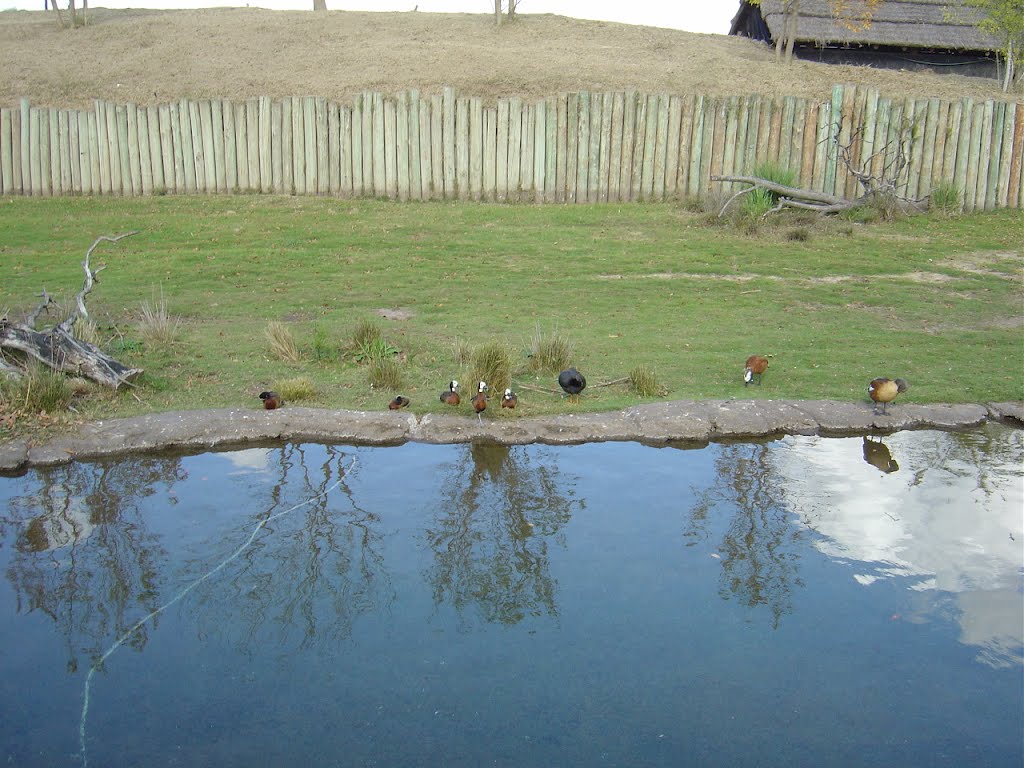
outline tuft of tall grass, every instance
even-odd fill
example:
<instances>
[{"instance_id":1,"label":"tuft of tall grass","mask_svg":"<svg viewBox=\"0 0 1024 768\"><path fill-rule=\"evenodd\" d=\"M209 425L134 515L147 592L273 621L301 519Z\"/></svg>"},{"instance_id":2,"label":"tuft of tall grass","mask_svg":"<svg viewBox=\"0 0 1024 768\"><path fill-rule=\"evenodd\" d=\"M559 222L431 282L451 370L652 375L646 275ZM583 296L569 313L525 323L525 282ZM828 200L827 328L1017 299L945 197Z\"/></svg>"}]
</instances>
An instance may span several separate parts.
<instances>
[{"instance_id":1,"label":"tuft of tall grass","mask_svg":"<svg viewBox=\"0 0 1024 768\"><path fill-rule=\"evenodd\" d=\"M538 324L530 340L528 370L535 372L558 372L570 366L575 353L571 340L556 330L547 334L542 331Z\"/></svg>"},{"instance_id":2,"label":"tuft of tall grass","mask_svg":"<svg viewBox=\"0 0 1024 768\"><path fill-rule=\"evenodd\" d=\"M300 356L296 342L290 328L286 324L276 321L272 321L267 324L264 332L269 346L270 353L278 359L293 363L300 362Z\"/></svg>"},{"instance_id":3,"label":"tuft of tall grass","mask_svg":"<svg viewBox=\"0 0 1024 768\"><path fill-rule=\"evenodd\" d=\"M334 356L335 350L332 346L327 331L321 323L315 323L313 327L312 350L314 358L319 362L323 362L331 360Z\"/></svg>"},{"instance_id":4,"label":"tuft of tall grass","mask_svg":"<svg viewBox=\"0 0 1024 768\"><path fill-rule=\"evenodd\" d=\"M460 338L456 338L452 343L452 352L455 362L460 366L470 366L473 355L473 348L471 344L464 339Z\"/></svg>"},{"instance_id":5,"label":"tuft of tall grass","mask_svg":"<svg viewBox=\"0 0 1024 768\"><path fill-rule=\"evenodd\" d=\"M72 327L73 336L78 340L94 346L98 346L100 342L98 328L95 322L79 316L76 319Z\"/></svg>"},{"instance_id":6,"label":"tuft of tall grass","mask_svg":"<svg viewBox=\"0 0 1024 768\"><path fill-rule=\"evenodd\" d=\"M779 196L772 191L762 188L756 188L744 196L740 212L746 217L756 219L762 217L775 206ZM791 169L778 163L769 161L756 166L753 175L781 185L793 186L797 176Z\"/></svg>"},{"instance_id":7,"label":"tuft of tall grass","mask_svg":"<svg viewBox=\"0 0 1024 768\"><path fill-rule=\"evenodd\" d=\"M368 372L368 380L371 387L378 390L391 391L398 391L404 386L404 377L399 362L392 357L374 359L369 363Z\"/></svg>"},{"instance_id":8,"label":"tuft of tall grass","mask_svg":"<svg viewBox=\"0 0 1024 768\"><path fill-rule=\"evenodd\" d=\"M378 363L397 355L400 350L390 344L384 336L379 326L371 320L362 319L357 324L352 333L349 347L352 355L356 362L370 364Z\"/></svg>"},{"instance_id":9,"label":"tuft of tall grass","mask_svg":"<svg viewBox=\"0 0 1024 768\"><path fill-rule=\"evenodd\" d=\"M937 210L947 214L951 214L960 213L962 206L962 194L959 188L955 183L947 181L942 181L934 186L931 191L929 198L929 208L933 210Z\"/></svg>"},{"instance_id":10,"label":"tuft of tall grass","mask_svg":"<svg viewBox=\"0 0 1024 768\"><path fill-rule=\"evenodd\" d=\"M148 300L143 300L140 310L139 331L145 344L158 349L168 347L176 343L179 330L180 319L171 315L168 309L162 290L159 299L154 296L152 303Z\"/></svg>"},{"instance_id":11,"label":"tuft of tall grass","mask_svg":"<svg viewBox=\"0 0 1024 768\"><path fill-rule=\"evenodd\" d=\"M286 403L307 401L316 399L317 395L317 391L312 381L307 377L294 377L275 382L272 388L277 392Z\"/></svg>"},{"instance_id":12,"label":"tuft of tall grass","mask_svg":"<svg viewBox=\"0 0 1024 768\"><path fill-rule=\"evenodd\" d=\"M649 366L641 364L635 367L630 371L629 376L630 385L635 392L642 397L651 397L664 395L668 392L665 387L660 383L654 370Z\"/></svg>"},{"instance_id":13,"label":"tuft of tall grass","mask_svg":"<svg viewBox=\"0 0 1024 768\"><path fill-rule=\"evenodd\" d=\"M499 392L511 386L513 362L513 358L506 345L497 341L490 341L476 348L473 354L470 384L474 391L479 380L486 381L491 392Z\"/></svg>"},{"instance_id":14,"label":"tuft of tall grass","mask_svg":"<svg viewBox=\"0 0 1024 768\"><path fill-rule=\"evenodd\" d=\"M383 339L383 333L379 325L371 319L361 318L356 324L351 334L350 345L350 349L357 350L369 346Z\"/></svg>"},{"instance_id":15,"label":"tuft of tall grass","mask_svg":"<svg viewBox=\"0 0 1024 768\"><path fill-rule=\"evenodd\" d=\"M10 405L13 410L27 414L52 413L65 410L74 396L74 390L65 375L33 362L25 368L23 375L17 378L0 377L0 400Z\"/></svg>"}]
</instances>

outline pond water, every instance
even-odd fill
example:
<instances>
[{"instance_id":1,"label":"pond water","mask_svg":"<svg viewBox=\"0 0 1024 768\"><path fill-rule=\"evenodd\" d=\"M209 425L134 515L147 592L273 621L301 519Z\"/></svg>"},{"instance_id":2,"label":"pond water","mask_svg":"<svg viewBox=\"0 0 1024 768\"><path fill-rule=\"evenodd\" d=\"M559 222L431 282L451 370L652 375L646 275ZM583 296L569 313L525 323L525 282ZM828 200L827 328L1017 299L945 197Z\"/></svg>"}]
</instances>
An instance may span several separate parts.
<instances>
[{"instance_id":1,"label":"pond water","mask_svg":"<svg viewBox=\"0 0 1024 768\"><path fill-rule=\"evenodd\" d=\"M20 766L677 766L1022 765L1024 606L1024 432L990 424L972 433L904 432L878 439L797 437L695 448L606 443L567 447L409 444L385 449L297 444L194 456L152 456L40 469L0 483L0 762Z\"/></svg>"}]
</instances>

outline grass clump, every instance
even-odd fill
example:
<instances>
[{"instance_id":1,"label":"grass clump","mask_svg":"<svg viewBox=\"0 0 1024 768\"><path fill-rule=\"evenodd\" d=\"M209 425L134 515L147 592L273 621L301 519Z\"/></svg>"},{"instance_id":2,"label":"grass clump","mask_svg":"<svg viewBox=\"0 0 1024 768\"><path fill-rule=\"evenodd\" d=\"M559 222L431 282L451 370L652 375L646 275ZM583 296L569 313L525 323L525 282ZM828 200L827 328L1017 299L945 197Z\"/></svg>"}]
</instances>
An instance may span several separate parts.
<instances>
[{"instance_id":1,"label":"grass clump","mask_svg":"<svg viewBox=\"0 0 1024 768\"><path fill-rule=\"evenodd\" d=\"M180 319L170 314L165 298L162 293L158 299L154 296L153 301L146 300L142 302L140 310L141 314L138 326L140 334L146 344L156 349L165 348L173 345L177 340L180 323Z\"/></svg>"},{"instance_id":2,"label":"grass clump","mask_svg":"<svg viewBox=\"0 0 1024 768\"><path fill-rule=\"evenodd\" d=\"M317 396L317 391L312 381L307 377L295 377L275 382L273 389L280 394L281 398L287 403L315 400Z\"/></svg>"},{"instance_id":3,"label":"grass clump","mask_svg":"<svg viewBox=\"0 0 1024 768\"><path fill-rule=\"evenodd\" d=\"M97 324L92 321L78 316L75 321L72 328L73 336L78 340L94 346L99 346L100 339Z\"/></svg>"},{"instance_id":4,"label":"grass clump","mask_svg":"<svg viewBox=\"0 0 1024 768\"><path fill-rule=\"evenodd\" d=\"M368 369L368 379L371 387L378 390L395 391L400 390L404 384L404 378L401 366L397 360L392 357L377 358L370 361Z\"/></svg>"},{"instance_id":5,"label":"grass clump","mask_svg":"<svg viewBox=\"0 0 1024 768\"><path fill-rule=\"evenodd\" d=\"M472 360L472 372L470 383L474 392L479 381L486 381L491 392L500 392L511 386L513 361L507 346L497 341L490 341L478 347L474 352Z\"/></svg>"},{"instance_id":6,"label":"grass clump","mask_svg":"<svg viewBox=\"0 0 1024 768\"><path fill-rule=\"evenodd\" d=\"M26 414L50 414L66 410L76 392L65 375L34 363L26 367L22 375L16 378L0 377L0 402L14 411Z\"/></svg>"},{"instance_id":7,"label":"grass clump","mask_svg":"<svg viewBox=\"0 0 1024 768\"><path fill-rule=\"evenodd\" d=\"M630 370L629 377L630 384L635 393L642 397L650 397L661 396L667 393L667 389L660 383L653 368L649 366L641 364Z\"/></svg>"},{"instance_id":8,"label":"grass clump","mask_svg":"<svg viewBox=\"0 0 1024 768\"><path fill-rule=\"evenodd\" d=\"M296 363L300 361L300 356L298 348L291 330L286 324L276 321L270 321L265 328L265 336L268 343L270 352L275 358L288 362Z\"/></svg>"},{"instance_id":9,"label":"grass clump","mask_svg":"<svg viewBox=\"0 0 1024 768\"><path fill-rule=\"evenodd\" d=\"M452 350L453 358L459 366L469 366L472 360L474 351L472 346L469 342L462 338L457 338L452 343Z\"/></svg>"},{"instance_id":10,"label":"grass clump","mask_svg":"<svg viewBox=\"0 0 1024 768\"><path fill-rule=\"evenodd\" d=\"M942 181L932 188L929 198L929 208L947 214L954 214L960 212L962 203L962 194L959 188L955 183L947 181Z\"/></svg>"},{"instance_id":11,"label":"grass clump","mask_svg":"<svg viewBox=\"0 0 1024 768\"><path fill-rule=\"evenodd\" d=\"M740 210L743 216L750 219L759 219L769 212L776 204L778 198L777 194L769 190L761 188L755 188L745 196ZM791 169L774 162L767 162L759 165L755 168L753 175L784 186L793 186L796 180L796 175Z\"/></svg>"},{"instance_id":12,"label":"grass clump","mask_svg":"<svg viewBox=\"0 0 1024 768\"><path fill-rule=\"evenodd\" d=\"M574 355L574 349L571 341L566 336L559 334L557 330L545 335L538 325L531 339L528 355L529 359L528 368L533 372L558 372L565 369L570 365Z\"/></svg>"},{"instance_id":13,"label":"grass clump","mask_svg":"<svg viewBox=\"0 0 1024 768\"><path fill-rule=\"evenodd\" d=\"M361 319L353 330L349 347L353 358L358 363L371 365L382 362L398 354L399 350L388 342L379 326L371 320Z\"/></svg>"},{"instance_id":14,"label":"grass clump","mask_svg":"<svg viewBox=\"0 0 1024 768\"><path fill-rule=\"evenodd\" d=\"M327 332L323 325L318 323L313 325L312 349L313 357L319 362L323 362L331 360L334 356L334 349L332 346Z\"/></svg>"}]
</instances>

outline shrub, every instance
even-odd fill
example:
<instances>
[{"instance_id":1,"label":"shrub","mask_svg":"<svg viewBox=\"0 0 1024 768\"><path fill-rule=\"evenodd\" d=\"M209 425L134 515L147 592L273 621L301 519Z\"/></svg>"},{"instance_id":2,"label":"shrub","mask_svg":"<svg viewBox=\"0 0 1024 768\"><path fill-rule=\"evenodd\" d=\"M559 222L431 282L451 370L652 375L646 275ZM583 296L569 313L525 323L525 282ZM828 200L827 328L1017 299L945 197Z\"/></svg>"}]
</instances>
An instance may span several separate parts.
<instances>
[{"instance_id":1,"label":"shrub","mask_svg":"<svg viewBox=\"0 0 1024 768\"><path fill-rule=\"evenodd\" d=\"M929 208L948 214L959 213L962 207L962 194L959 188L955 183L944 181L937 184L932 190L929 199Z\"/></svg>"},{"instance_id":2,"label":"shrub","mask_svg":"<svg viewBox=\"0 0 1024 768\"><path fill-rule=\"evenodd\" d=\"M558 372L565 369L570 365L574 355L573 345L567 337L558 333L557 329L549 334L545 334L538 325L530 341L528 369L534 372Z\"/></svg>"},{"instance_id":3,"label":"shrub","mask_svg":"<svg viewBox=\"0 0 1024 768\"><path fill-rule=\"evenodd\" d=\"M469 383L475 393L477 383L482 380L487 383L491 392L500 392L511 385L511 376L513 364L512 357L505 345L497 341L491 341L477 348L473 354L471 379Z\"/></svg>"},{"instance_id":4,"label":"shrub","mask_svg":"<svg viewBox=\"0 0 1024 768\"><path fill-rule=\"evenodd\" d=\"M28 414L51 413L65 410L74 396L74 390L66 376L36 363L32 363L25 368L23 375L17 378L0 377L0 401L10 405L12 410Z\"/></svg>"},{"instance_id":5,"label":"shrub","mask_svg":"<svg viewBox=\"0 0 1024 768\"><path fill-rule=\"evenodd\" d=\"M141 303L141 315L139 323L139 331L145 344L157 348L164 348L172 345L177 341L180 319L171 315L168 310L166 300L161 291L159 299L154 298L151 304L147 299Z\"/></svg>"},{"instance_id":6,"label":"shrub","mask_svg":"<svg viewBox=\"0 0 1024 768\"><path fill-rule=\"evenodd\" d=\"M281 397L286 403L293 402L298 402L311 400L316 398L317 394L316 390L311 380L306 377L296 377L279 381L274 384L273 388Z\"/></svg>"},{"instance_id":7,"label":"shrub","mask_svg":"<svg viewBox=\"0 0 1024 768\"><path fill-rule=\"evenodd\" d=\"M404 379L400 365L396 359L390 357L374 359L369 363L368 374L369 383L372 388L387 391L398 391L403 387Z\"/></svg>"},{"instance_id":8,"label":"shrub","mask_svg":"<svg viewBox=\"0 0 1024 768\"><path fill-rule=\"evenodd\" d=\"M631 370L629 374L629 378L631 386L636 393L643 397L663 396L667 391L658 380L654 370L648 366L644 365L638 365Z\"/></svg>"}]
</instances>

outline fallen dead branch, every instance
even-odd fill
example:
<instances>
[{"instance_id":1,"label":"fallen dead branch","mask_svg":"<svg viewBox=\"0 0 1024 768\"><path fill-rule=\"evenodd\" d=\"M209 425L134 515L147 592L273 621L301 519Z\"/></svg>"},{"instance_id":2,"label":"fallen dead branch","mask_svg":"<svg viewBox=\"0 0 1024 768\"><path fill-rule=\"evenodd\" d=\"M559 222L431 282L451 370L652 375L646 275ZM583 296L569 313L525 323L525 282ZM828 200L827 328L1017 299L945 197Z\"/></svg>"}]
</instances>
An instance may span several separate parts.
<instances>
[{"instance_id":1,"label":"fallen dead branch","mask_svg":"<svg viewBox=\"0 0 1024 768\"><path fill-rule=\"evenodd\" d=\"M76 297L75 308L59 323L47 328L37 329L36 325L42 315L48 312L55 302L45 289L41 291L39 304L28 314L23 322L12 322L6 318L0 320L0 349L12 350L34 359L56 371L86 378L116 389L136 379L144 370L126 366L108 355L91 343L75 338L73 328L77 319L87 320L89 316L85 300L97 282L99 272L105 269L104 265L94 268L89 264L96 246L103 242L115 243L138 232L133 231L114 236L99 236L87 251L82 264L85 274L83 286ZM12 367L5 364L4 369L9 372Z\"/></svg>"}]
</instances>

